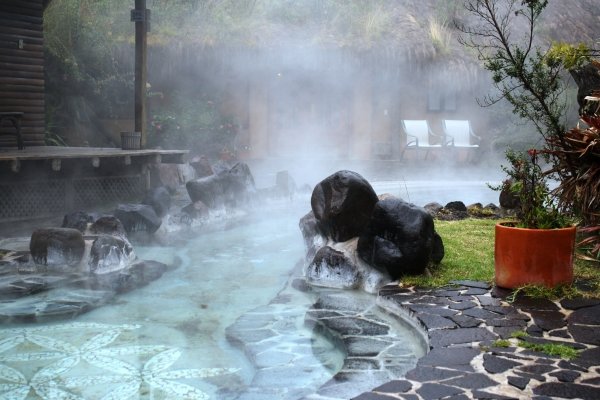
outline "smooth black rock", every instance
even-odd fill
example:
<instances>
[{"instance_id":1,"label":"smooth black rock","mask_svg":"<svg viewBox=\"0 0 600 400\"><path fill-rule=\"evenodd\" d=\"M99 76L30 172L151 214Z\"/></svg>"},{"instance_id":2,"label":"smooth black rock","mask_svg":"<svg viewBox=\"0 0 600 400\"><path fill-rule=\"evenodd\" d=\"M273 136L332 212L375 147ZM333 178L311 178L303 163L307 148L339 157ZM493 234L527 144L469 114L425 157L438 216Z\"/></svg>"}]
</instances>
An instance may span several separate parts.
<instances>
[{"instance_id":1,"label":"smooth black rock","mask_svg":"<svg viewBox=\"0 0 600 400\"><path fill-rule=\"evenodd\" d=\"M556 369L554 366L548 365L543 365L535 364L533 365L527 365L519 367L519 371L530 374L538 375L542 375L546 373L550 372Z\"/></svg>"},{"instance_id":2,"label":"smooth black rock","mask_svg":"<svg viewBox=\"0 0 600 400\"><path fill-rule=\"evenodd\" d=\"M574 339L578 342L589 344L597 346L600 346L600 335L598 334L599 326L588 326L576 324L569 324L568 328L569 332Z\"/></svg>"},{"instance_id":3,"label":"smooth black rock","mask_svg":"<svg viewBox=\"0 0 600 400\"><path fill-rule=\"evenodd\" d=\"M450 304L449 307L450 309L459 310L466 310L474 307L478 304L472 301L462 301L462 302Z\"/></svg>"},{"instance_id":4,"label":"smooth black rock","mask_svg":"<svg viewBox=\"0 0 600 400\"><path fill-rule=\"evenodd\" d=\"M487 375L480 373L471 373L473 374L468 374L462 377L451 379L444 382L450 385L457 386L462 388L475 389L482 389L487 387L494 386L498 385L499 383L491 379Z\"/></svg>"},{"instance_id":5,"label":"smooth black rock","mask_svg":"<svg viewBox=\"0 0 600 400\"><path fill-rule=\"evenodd\" d=\"M461 201L452 201L447 203L444 207L446 209L452 211L463 212L467 212L467 208L465 204Z\"/></svg>"},{"instance_id":6,"label":"smooth black rock","mask_svg":"<svg viewBox=\"0 0 600 400\"><path fill-rule=\"evenodd\" d=\"M492 319L487 321L487 325L489 326L496 327L511 327L515 330L519 330L526 326L528 324L524 321L522 320L495 318L497 319Z\"/></svg>"},{"instance_id":7,"label":"smooth black rock","mask_svg":"<svg viewBox=\"0 0 600 400\"><path fill-rule=\"evenodd\" d=\"M120 204L114 212L114 214L122 223L127 233L138 232L143 232L154 233L161 226L162 221L151 206L143 204Z\"/></svg>"},{"instance_id":8,"label":"smooth black rock","mask_svg":"<svg viewBox=\"0 0 600 400\"><path fill-rule=\"evenodd\" d=\"M486 371L493 374L506 372L506 371L515 367L521 365L521 364L515 361L509 360L502 358L489 354L484 354L483 359L485 361L483 365Z\"/></svg>"},{"instance_id":9,"label":"smooth black rock","mask_svg":"<svg viewBox=\"0 0 600 400\"><path fill-rule=\"evenodd\" d=\"M483 295L487 293L488 291L487 289L475 288L469 288L468 290L463 293L463 295Z\"/></svg>"},{"instance_id":10,"label":"smooth black rock","mask_svg":"<svg viewBox=\"0 0 600 400\"><path fill-rule=\"evenodd\" d=\"M562 307L566 309L572 310L576 310L582 308L600 305L600 299L575 298L576 299L564 299L560 301Z\"/></svg>"},{"instance_id":11,"label":"smooth black rock","mask_svg":"<svg viewBox=\"0 0 600 400\"><path fill-rule=\"evenodd\" d=\"M493 340L497 338L497 335L484 328L462 328L462 329L435 331L430 332L430 344L434 346L450 346L464 343L477 342L485 340Z\"/></svg>"},{"instance_id":12,"label":"smooth black rock","mask_svg":"<svg viewBox=\"0 0 600 400\"><path fill-rule=\"evenodd\" d=\"M352 400L392 400L394 399L388 396L371 392L365 392L356 397L352 398Z\"/></svg>"},{"instance_id":13,"label":"smooth black rock","mask_svg":"<svg viewBox=\"0 0 600 400\"><path fill-rule=\"evenodd\" d=\"M530 381L530 379L525 377L508 376L507 380L509 384L521 390L523 390L526 388Z\"/></svg>"},{"instance_id":14,"label":"smooth black rock","mask_svg":"<svg viewBox=\"0 0 600 400\"><path fill-rule=\"evenodd\" d=\"M422 208L395 198L389 198L380 201L376 204L366 229L359 239L357 247L357 253L364 261L380 270L388 272L394 280L405 274L418 274L423 273L428 264L434 261L433 253L438 261L443 254L443 243L435 237L433 218Z\"/></svg>"},{"instance_id":15,"label":"smooth black rock","mask_svg":"<svg viewBox=\"0 0 600 400\"><path fill-rule=\"evenodd\" d=\"M406 378L415 381L422 382L435 381L439 381L458 376L462 376L465 372L443 368L436 368L435 366L419 365L414 369L406 373Z\"/></svg>"},{"instance_id":16,"label":"smooth black rock","mask_svg":"<svg viewBox=\"0 0 600 400\"><path fill-rule=\"evenodd\" d=\"M520 400L519 398L501 395L499 394L491 393L481 390L474 390L472 394L474 399L480 400Z\"/></svg>"},{"instance_id":17,"label":"smooth black rock","mask_svg":"<svg viewBox=\"0 0 600 400\"><path fill-rule=\"evenodd\" d=\"M404 393L412 388L412 383L406 380L393 380L372 390L379 392L390 393Z\"/></svg>"},{"instance_id":18,"label":"smooth black rock","mask_svg":"<svg viewBox=\"0 0 600 400\"><path fill-rule=\"evenodd\" d=\"M450 317L456 315L459 311L449 309L434 305L413 304L409 304L405 307L418 314L421 313L427 313L440 316L446 317Z\"/></svg>"},{"instance_id":19,"label":"smooth black rock","mask_svg":"<svg viewBox=\"0 0 600 400\"><path fill-rule=\"evenodd\" d=\"M462 328L471 328L476 327L483 322L482 320L462 315L457 315L453 316L448 317L459 326Z\"/></svg>"},{"instance_id":20,"label":"smooth black rock","mask_svg":"<svg viewBox=\"0 0 600 400\"><path fill-rule=\"evenodd\" d=\"M551 376L555 377L561 382L574 382L580 375L581 374L575 371L561 370L562 371L558 371L548 374Z\"/></svg>"},{"instance_id":21,"label":"smooth black rock","mask_svg":"<svg viewBox=\"0 0 600 400\"><path fill-rule=\"evenodd\" d=\"M519 293L512 304L515 307L527 312L531 310L548 311L558 311L558 307L555 303L548 299L540 298L531 298L525 295Z\"/></svg>"},{"instance_id":22,"label":"smooth black rock","mask_svg":"<svg viewBox=\"0 0 600 400\"><path fill-rule=\"evenodd\" d=\"M549 333L549 336L554 337L564 338L567 339L571 338L571 336L566 328L564 329L555 330ZM598 332L593 332L596 333Z\"/></svg>"},{"instance_id":23,"label":"smooth black rock","mask_svg":"<svg viewBox=\"0 0 600 400\"><path fill-rule=\"evenodd\" d=\"M460 285L468 287L476 288L489 290L491 287L488 283L479 281L465 280L452 280L454 281L450 281L450 283L458 285Z\"/></svg>"},{"instance_id":24,"label":"smooth black rock","mask_svg":"<svg viewBox=\"0 0 600 400\"><path fill-rule=\"evenodd\" d=\"M544 331L538 326L534 324L527 327L527 328L525 331L527 334L533 337L543 337Z\"/></svg>"},{"instance_id":25,"label":"smooth black rock","mask_svg":"<svg viewBox=\"0 0 600 400\"><path fill-rule=\"evenodd\" d=\"M126 232L125 228L120 220L114 216L102 216L93 222L90 228L90 232L98 235L102 234L118 236L126 237Z\"/></svg>"},{"instance_id":26,"label":"smooth black rock","mask_svg":"<svg viewBox=\"0 0 600 400\"><path fill-rule=\"evenodd\" d=\"M479 308L472 308L463 311L463 315L472 317L486 320L487 319L491 319L498 318L499 314L495 313Z\"/></svg>"},{"instance_id":27,"label":"smooth black rock","mask_svg":"<svg viewBox=\"0 0 600 400\"><path fill-rule=\"evenodd\" d=\"M564 315L558 311L545 311L531 310L530 314L534 320L535 324L545 331L550 331L556 329L562 328L567 325L564 319Z\"/></svg>"},{"instance_id":28,"label":"smooth black rock","mask_svg":"<svg viewBox=\"0 0 600 400\"><path fill-rule=\"evenodd\" d=\"M564 383L550 382L548 383L544 383L533 389L533 393L537 395L542 395L563 398L594 399L600 399L600 388L587 385L583 385L571 383Z\"/></svg>"},{"instance_id":29,"label":"smooth black rock","mask_svg":"<svg viewBox=\"0 0 600 400\"><path fill-rule=\"evenodd\" d=\"M78 211L72 213L66 214L63 219L62 226L64 228L69 228L76 229L82 233L84 233L87 228L88 223L93 222L93 217L86 212L82 211Z\"/></svg>"},{"instance_id":30,"label":"smooth black rock","mask_svg":"<svg viewBox=\"0 0 600 400\"><path fill-rule=\"evenodd\" d=\"M343 242L362 234L370 219L375 205L378 201L378 197L368 181L356 172L342 170L331 175L317 184L312 192L311 201L311 208L323 232L337 242Z\"/></svg>"},{"instance_id":31,"label":"smooth black rock","mask_svg":"<svg viewBox=\"0 0 600 400\"><path fill-rule=\"evenodd\" d=\"M30 252L32 257L36 264L52 266L57 266L66 265L73 266L79 263L84 255L85 247L85 242L82 234L79 230L70 228L44 228L35 230L32 234L30 242Z\"/></svg>"},{"instance_id":32,"label":"smooth black rock","mask_svg":"<svg viewBox=\"0 0 600 400\"><path fill-rule=\"evenodd\" d=\"M589 368L593 366L597 366L600 359L600 347L595 348L582 351L579 356L570 361L571 363L584 368Z\"/></svg>"},{"instance_id":33,"label":"smooth black rock","mask_svg":"<svg viewBox=\"0 0 600 400\"><path fill-rule=\"evenodd\" d=\"M478 295L476 296L479 301L481 305L481 306L486 307L493 306L491 307L500 306L501 302L496 298L489 296L482 295Z\"/></svg>"},{"instance_id":34,"label":"smooth black rock","mask_svg":"<svg viewBox=\"0 0 600 400\"><path fill-rule=\"evenodd\" d=\"M458 394L465 392L462 389L454 387L441 384L433 383L425 383L416 391L423 399L428 400L439 399Z\"/></svg>"},{"instance_id":35,"label":"smooth black rock","mask_svg":"<svg viewBox=\"0 0 600 400\"><path fill-rule=\"evenodd\" d=\"M454 322L446 318L439 316L425 313L417 314L417 318L428 330L435 329L451 329L457 326Z\"/></svg>"},{"instance_id":36,"label":"smooth black rock","mask_svg":"<svg viewBox=\"0 0 600 400\"><path fill-rule=\"evenodd\" d=\"M512 184L512 180L508 179L503 185L501 191L499 195L499 204L502 208L511 210L519 208L520 204L520 200L518 195L513 192L510 188Z\"/></svg>"},{"instance_id":37,"label":"smooth black rock","mask_svg":"<svg viewBox=\"0 0 600 400\"><path fill-rule=\"evenodd\" d=\"M463 371L474 371L470 363L480 353L479 349L465 348L460 348L457 347L453 348L434 348L424 356L418 360L418 367L424 366L445 367Z\"/></svg>"},{"instance_id":38,"label":"smooth black rock","mask_svg":"<svg viewBox=\"0 0 600 400\"><path fill-rule=\"evenodd\" d=\"M600 325L600 305L592 306L591 307L581 308L572 312L568 319L569 323L588 325Z\"/></svg>"}]
</instances>

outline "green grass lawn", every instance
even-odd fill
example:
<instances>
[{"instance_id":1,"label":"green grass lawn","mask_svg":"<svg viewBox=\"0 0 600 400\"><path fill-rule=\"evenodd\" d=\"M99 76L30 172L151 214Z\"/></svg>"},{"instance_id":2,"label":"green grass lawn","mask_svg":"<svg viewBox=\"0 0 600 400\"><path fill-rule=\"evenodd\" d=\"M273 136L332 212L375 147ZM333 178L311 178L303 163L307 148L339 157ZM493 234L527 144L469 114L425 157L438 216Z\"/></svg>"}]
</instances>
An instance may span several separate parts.
<instances>
[{"instance_id":1,"label":"green grass lawn","mask_svg":"<svg viewBox=\"0 0 600 400\"><path fill-rule=\"evenodd\" d=\"M442 238L445 249L445 255L440 265L431 268L431 276L407 276L402 279L402 284L410 286L439 287L447 284L453 280L475 280L493 283L494 277L494 227L497 221L485 219L467 219L458 221L435 221L436 230ZM577 260L575 267L575 280L576 284L552 290L534 287L523 288L528 295L547 297L585 296L600 297L600 266L586 261ZM585 282L585 292L579 289L581 282Z\"/></svg>"}]
</instances>

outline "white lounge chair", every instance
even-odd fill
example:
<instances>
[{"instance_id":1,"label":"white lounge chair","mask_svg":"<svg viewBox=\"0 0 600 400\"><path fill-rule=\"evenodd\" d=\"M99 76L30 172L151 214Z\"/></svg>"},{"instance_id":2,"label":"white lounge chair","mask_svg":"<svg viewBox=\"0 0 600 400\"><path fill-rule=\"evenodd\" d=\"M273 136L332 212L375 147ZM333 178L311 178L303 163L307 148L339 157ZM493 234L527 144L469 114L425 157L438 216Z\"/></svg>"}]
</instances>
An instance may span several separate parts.
<instances>
[{"instance_id":1,"label":"white lounge chair","mask_svg":"<svg viewBox=\"0 0 600 400\"><path fill-rule=\"evenodd\" d=\"M443 136L437 135L430 130L427 120L402 120L403 129L406 134L406 144L402 152L401 157L402 158L406 150L413 149L425 149L425 159L427 159L430 149L441 148L447 144ZM434 144L430 142L430 138L438 138L436 143Z\"/></svg>"},{"instance_id":2,"label":"white lounge chair","mask_svg":"<svg viewBox=\"0 0 600 400\"><path fill-rule=\"evenodd\" d=\"M469 120L443 120L443 126L445 135L448 140L448 146L463 148L478 148L479 146L480 137L474 134L471 128Z\"/></svg>"}]
</instances>

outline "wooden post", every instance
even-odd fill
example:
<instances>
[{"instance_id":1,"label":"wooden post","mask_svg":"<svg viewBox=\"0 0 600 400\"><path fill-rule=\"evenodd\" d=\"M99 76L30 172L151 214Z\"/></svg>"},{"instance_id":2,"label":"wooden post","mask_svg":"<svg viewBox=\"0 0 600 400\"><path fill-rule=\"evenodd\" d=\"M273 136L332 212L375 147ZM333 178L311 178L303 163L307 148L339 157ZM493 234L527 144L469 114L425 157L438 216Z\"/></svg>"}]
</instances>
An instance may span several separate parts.
<instances>
[{"instance_id":1,"label":"wooden post","mask_svg":"<svg viewBox=\"0 0 600 400\"><path fill-rule=\"evenodd\" d=\"M135 82L134 111L135 125L134 130L141 133L141 149L145 148L147 139L146 134L146 93L147 71L147 34L148 18L149 14L146 9L146 0L135 0L135 8L132 12L132 21L135 21Z\"/></svg>"}]
</instances>

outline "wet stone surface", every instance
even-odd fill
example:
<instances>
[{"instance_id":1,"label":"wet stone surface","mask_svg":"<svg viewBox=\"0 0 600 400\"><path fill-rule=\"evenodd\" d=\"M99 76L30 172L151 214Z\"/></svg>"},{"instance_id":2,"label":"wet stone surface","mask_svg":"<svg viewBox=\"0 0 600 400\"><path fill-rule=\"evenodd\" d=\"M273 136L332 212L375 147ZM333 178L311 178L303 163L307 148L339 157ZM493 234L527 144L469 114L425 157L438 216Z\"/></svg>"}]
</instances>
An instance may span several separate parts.
<instances>
[{"instance_id":1,"label":"wet stone surface","mask_svg":"<svg viewBox=\"0 0 600 400\"><path fill-rule=\"evenodd\" d=\"M137 260L105 273L95 273L89 270L86 260L82 261L83 266L61 265L39 265L33 262L27 251L0 250L0 290L0 323L12 323L10 324L45 322L69 319L105 304L121 293L127 292L143 286L161 277L168 268L165 264L154 261Z\"/></svg>"},{"instance_id":2,"label":"wet stone surface","mask_svg":"<svg viewBox=\"0 0 600 400\"><path fill-rule=\"evenodd\" d=\"M272 398L314 400L344 400L377 386L386 385L383 389L392 392L405 392L413 387L406 381L394 381L395 377L402 376L416 365L418 357L425 351L425 338L421 335L418 340L422 345L419 354L414 351L414 340L397 334L398 317L383 312L377 305L373 295L363 294L333 289L311 288L301 283L303 278L298 275L291 277L289 283L276 298L294 297L293 306L272 301L269 305L256 308L238 318L226 331L227 339L243 351L256 370L250 386L239 398L243 400ZM306 329L304 341L292 340L303 325ZM331 353L338 351L339 359L332 359ZM298 307L304 301L309 309ZM420 335L419 329L412 329ZM302 287L303 292L296 290Z\"/></svg>"},{"instance_id":3,"label":"wet stone surface","mask_svg":"<svg viewBox=\"0 0 600 400\"><path fill-rule=\"evenodd\" d=\"M378 292L380 303L393 304L395 309L408 313L419 321L428 334L430 351L418 361L417 366L406 374L403 380L387 383L355 397L354 400L422 399L594 399L600 398L600 343L598 333L600 326L600 299L576 299L554 302L517 296L516 301L510 304L502 299L511 292L479 282L455 281L452 286L440 290L408 289L389 284ZM540 352L526 349L518 343L522 340L534 344L558 344L579 350L578 356L569 361ZM509 339L510 347L495 347L497 339ZM514 331L525 331L530 335L519 340L513 337ZM393 382L401 382L394 390Z\"/></svg>"}]
</instances>

